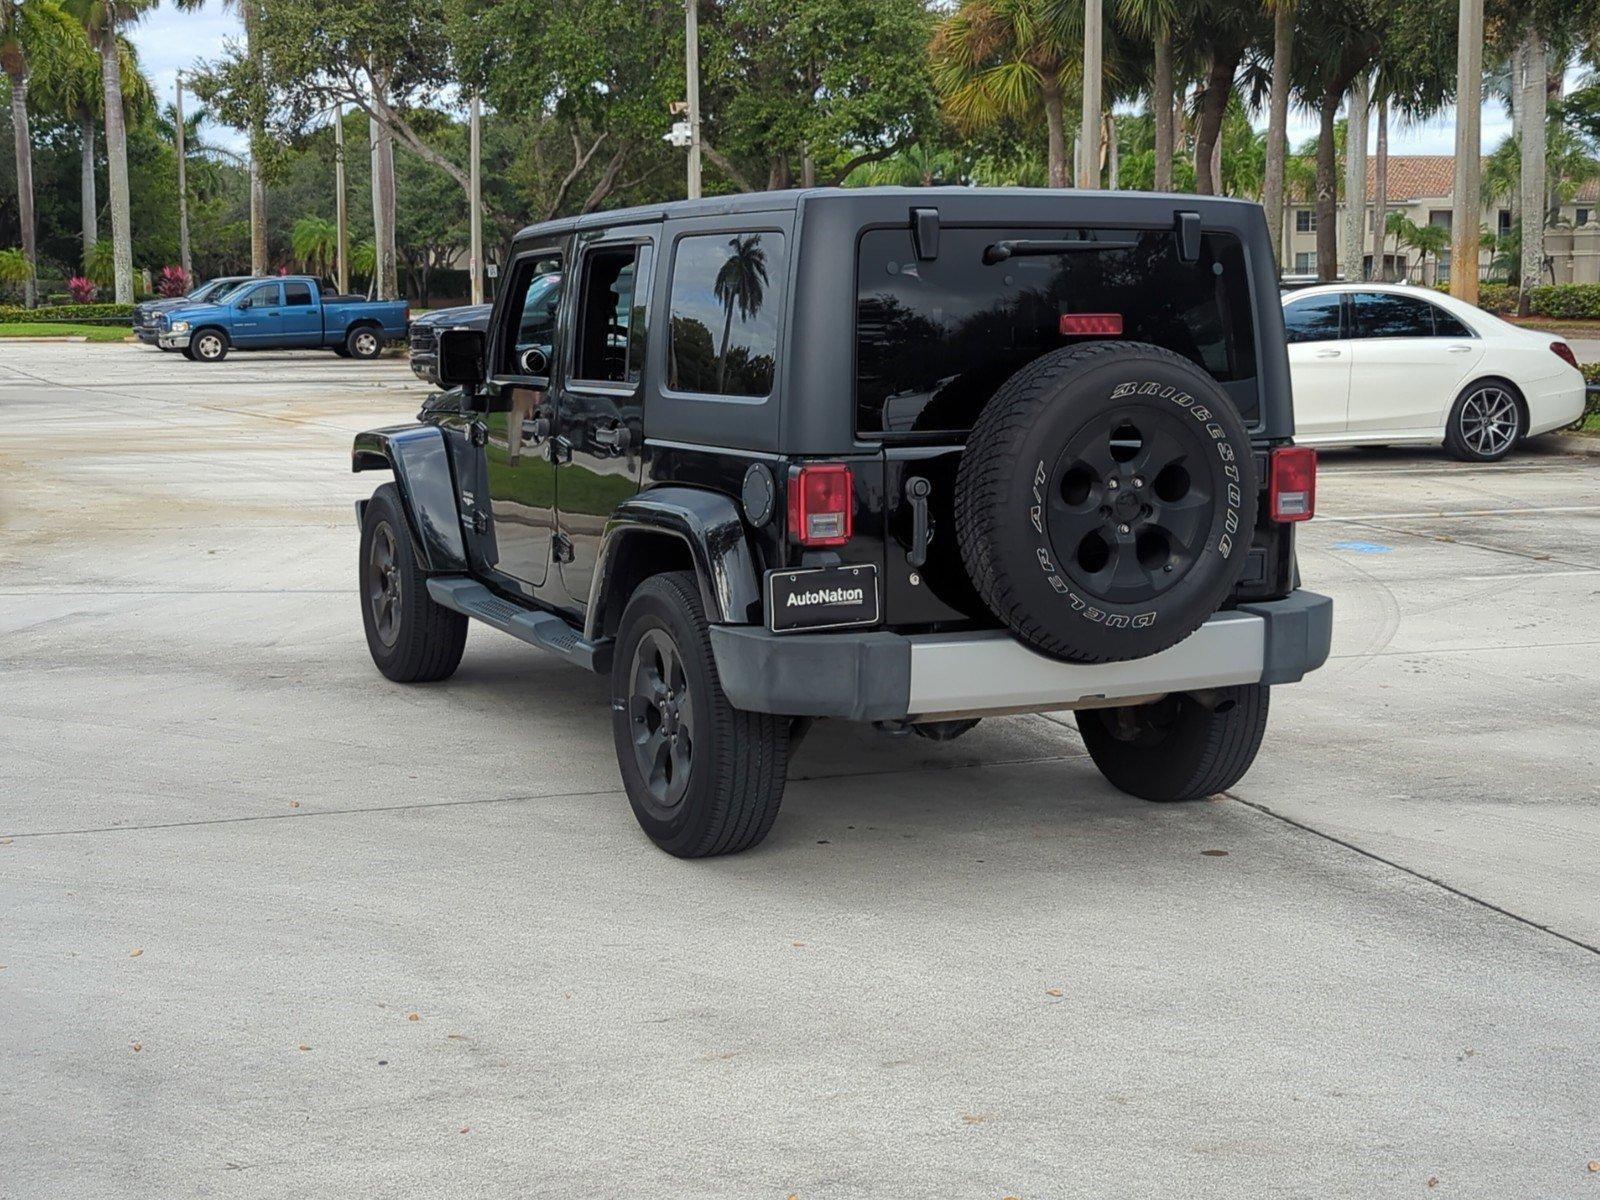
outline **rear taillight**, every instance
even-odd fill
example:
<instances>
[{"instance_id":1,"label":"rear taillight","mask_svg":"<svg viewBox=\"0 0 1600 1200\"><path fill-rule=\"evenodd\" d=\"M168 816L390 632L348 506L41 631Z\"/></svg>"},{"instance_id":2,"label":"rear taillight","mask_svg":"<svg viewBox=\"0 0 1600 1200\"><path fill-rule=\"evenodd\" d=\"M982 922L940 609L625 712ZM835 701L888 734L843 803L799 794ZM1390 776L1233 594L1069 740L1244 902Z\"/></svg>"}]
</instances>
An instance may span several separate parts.
<instances>
[{"instance_id":1,"label":"rear taillight","mask_svg":"<svg viewBox=\"0 0 1600 1200\"><path fill-rule=\"evenodd\" d=\"M1550 345L1550 350L1575 369L1581 369L1574 352L1569 344L1564 341L1553 341Z\"/></svg>"},{"instance_id":2,"label":"rear taillight","mask_svg":"<svg viewBox=\"0 0 1600 1200\"><path fill-rule=\"evenodd\" d=\"M1305 447L1283 447L1273 451L1270 460L1270 515L1274 521L1282 523L1309 520L1314 515L1317 453L1314 449Z\"/></svg>"},{"instance_id":3,"label":"rear taillight","mask_svg":"<svg viewBox=\"0 0 1600 1200\"><path fill-rule=\"evenodd\" d=\"M810 547L838 546L847 543L852 535L853 485L850 469L842 464L812 464L791 469L788 493L788 521L790 538L798 544Z\"/></svg>"},{"instance_id":4,"label":"rear taillight","mask_svg":"<svg viewBox=\"0 0 1600 1200\"><path fill-rule=\"evenodd\" d=\"M1059 321L1059 332L1064 336L1120 336L1123 332L1123 316L1119 313L1077 313L1075 314L1061 314Z\"/></svg>"}]
</instances>

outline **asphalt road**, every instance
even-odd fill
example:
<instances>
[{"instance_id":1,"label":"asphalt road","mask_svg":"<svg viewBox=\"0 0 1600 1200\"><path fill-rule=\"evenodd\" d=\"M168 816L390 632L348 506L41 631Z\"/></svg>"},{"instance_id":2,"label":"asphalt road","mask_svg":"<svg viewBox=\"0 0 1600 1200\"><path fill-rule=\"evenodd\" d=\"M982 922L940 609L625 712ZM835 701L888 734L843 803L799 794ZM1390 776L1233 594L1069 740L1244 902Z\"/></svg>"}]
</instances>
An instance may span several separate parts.
<instances>
[{"instance_id":1,"label":"asphalt road","mask_svg":"<svg viewBox=\"0 0 1600 1200\"><path fill-rule=\"evenodd\" d=\"M1334 660L1302 685L1278 689L1262 758L1231 796L1187 806L1149 806L1111 791L1087 762L1069 719L997 719L947 746L821 725L802 748L775 834L747 856L687 864L656 852L638 832L617 784L602 684L482 627L447 685L397 688L370 668L356 604L354 501L376 482L347 473L352 432L410 416L422 394L399 363L355 364L324 355L237 356L207 368L134 346L3 345L0 361L0 1197L1066 1197L1600 1196L1600 758L1600 462L1544 446L1489 469L1413 452L1326 455L1317 518L1301 535L1303 577L1338 602Z\"/></svg>"}]
</instances>

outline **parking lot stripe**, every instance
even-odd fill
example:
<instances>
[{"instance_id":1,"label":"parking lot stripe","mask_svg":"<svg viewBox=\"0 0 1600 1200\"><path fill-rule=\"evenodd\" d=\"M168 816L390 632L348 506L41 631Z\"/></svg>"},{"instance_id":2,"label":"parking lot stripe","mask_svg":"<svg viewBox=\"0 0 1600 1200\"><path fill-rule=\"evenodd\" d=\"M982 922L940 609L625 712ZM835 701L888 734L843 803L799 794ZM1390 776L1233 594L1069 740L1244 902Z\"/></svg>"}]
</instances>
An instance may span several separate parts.
<instances>
[{"instance_id":1,"label":"parking lot stripe","mask_svg":"<svg viewBox=\"0 0 1600 1200\"><path fill-rule=\"evenodd\" d=\"M1567 506L1519 507L1488 509L1465 509L1337 515L1318 513L1315 520L1321 523L1352 523L1366 521L1407 519L1452 519L1495 516L1517 516L1559 513L1600 512L1600 505L1571 505Z\"/></svg>"}]
</instances>

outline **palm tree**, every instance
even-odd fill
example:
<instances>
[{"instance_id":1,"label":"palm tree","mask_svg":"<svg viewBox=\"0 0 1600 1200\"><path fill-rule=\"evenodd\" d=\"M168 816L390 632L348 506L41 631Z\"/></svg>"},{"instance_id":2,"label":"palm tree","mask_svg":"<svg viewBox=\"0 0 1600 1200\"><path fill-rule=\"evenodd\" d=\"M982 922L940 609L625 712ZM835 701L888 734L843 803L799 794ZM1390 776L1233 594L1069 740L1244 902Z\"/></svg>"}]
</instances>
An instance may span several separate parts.
<instances>
[{"instance_id":1,"label":"palm tree","mask_svg":"<svg viewBox=\"0 0 1600 1200\"><path fill-rule=\"evenodd\" d=\"M328 266L336 254L337 242L337 230L333 223L320 217L309 216L298 219L291 232L291 247L294 255L309 273L321 276L328 273Z\"/></svg>"},{"instance_id":2,"label":"palm tree","mask_svg":"<svg viewBox=\"0 0 1600 1200\"><path fill-rule=\"evenodd\" d=\"M0 0L0 66L8 81L21 230L21 252L29 268L29 277L23 282L24 302L30 308L37 303L37 250L28 95L30 77L36 68L58 75L75 39L82 40L71 19L53 0Z\"/></svg>"},{"instance_id":3,"label":"palm tree","mask_svg":"<svg viewBox=\"0 0 1600 1200\"><path fill-rule=\"evenodd\" d=\"M100 58L107 151L114 266L114 291L117 304L132 303L134 296L131 225L131 203L128 177L126 112L123 84L120 29L137 22L159 0L71 0L71 5L79 15Z\"/></svg>"},{"instance_id":4,"label":"palm tree","mask_svg":"<svg viewBox=\"0 0 1600 1200\"><path fill-rule=\"evenodd\" d=\"M1273 44L1263 201L1275 254L1281 253L1283 238L1285 180L1288 154L1287 123L1291 84L1294 13L1294 0L1264 0L1273 15Z\"/></svg>"},{"instance_id":5,"label":"palm tree","mask_svg":"<svg viewBox=\"0 0 1600 1200\"><path fill-rule=\"evenodd\" d=\"M932 75L951 122L963 130L991 127L1009 118L1027 117L1042 108L1046 119L1050 187L1066 187L1068 179L1064 94L1073 71L1081 69L1077 53L1081 49L1082 7L1067 0L965 0L938 25L930 50Z\"/></svg>"},{"instance_id":6,"label":"palm tree","mask_svg":"<svg viewBox=\"0 0 1600 1200\"><path fill-rule=\"evenodd\" d=\"M1259 0L1204 0L1196 5L1190 23L1192 50L1200 54L1204 62L1196 105L1195 148L1196 192L1203 194L1220 194L1221 184L1215 153L1223 132L1239 69L1250 47L1263 37L1264 23Z\"/></svg>"},{"instance_id":7,"label":"palm tree","mask_svg":"<svg viewBox=\"0 0 1600 1200\"><path fill-rule=\"evenodd\" d=\"M718 393L723 392L733 315L736 306L742 320L749 320L763 305L765 288L769 281L765 252L760 246L760 234L749 234L728 239L732 253L719 270L714 280L713 293L725 309L725 321L718 361Z\"/></svg>"},{"instance_id":8,"label":"palm tree","mask_svg":"<svg viewBox=\"0 0 1600 1200\"><path fill-rule=\"evenodd\" d=\"M961 173L958 158L947 150L919 141L889 157L857 167L844 181L846 186L932 186L940 182L958 182Z\"/></svg>"},{"instance_id":9,"label":"palm tree","mask_svg":"<svg viewBox=\"0 0 1600 1200\"><path fill-rule=\"evenodd\" d=\"M1119 0L1117 12L1121 21L1132 33L1149 38L1153 43L1153 61L1149 108L1154 121L1154 170L1152 186L1155 191L1172 191L1173 184L1175 92L1174 81L1174 32L1182 11L1175 0Z\"/></svg>"},{"instance_id":10,"label":"palm tree","mask_svg":"<svg viewBox=\"0 0 1600 1200\"><path fill-rule=\"evenodd\" d=\"M34 285L35 274L34 267L24 250L17 248L0 249L0 285L18 285L25 291Z\"/></svg>"}]
</instances>

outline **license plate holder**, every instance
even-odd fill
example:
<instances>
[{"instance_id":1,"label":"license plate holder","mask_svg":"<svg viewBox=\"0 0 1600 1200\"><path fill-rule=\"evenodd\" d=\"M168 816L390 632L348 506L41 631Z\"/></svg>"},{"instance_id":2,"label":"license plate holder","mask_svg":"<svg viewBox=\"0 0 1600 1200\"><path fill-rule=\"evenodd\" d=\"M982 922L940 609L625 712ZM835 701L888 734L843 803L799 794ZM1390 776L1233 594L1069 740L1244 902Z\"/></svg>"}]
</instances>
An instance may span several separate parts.
<instances>
[{"instance_id":1,"label":"license plate holder","mask_svg":"<svg viewBox=\"0 0 1600 1200\"><path fill-rule=\"evenodd\" d=\"M878 570L875 564L846 564L841 566L776 570L766 572L766 607L768 628L774 632L807 631L876 624L879 620Z\"/></svg>"}]
</instances>

